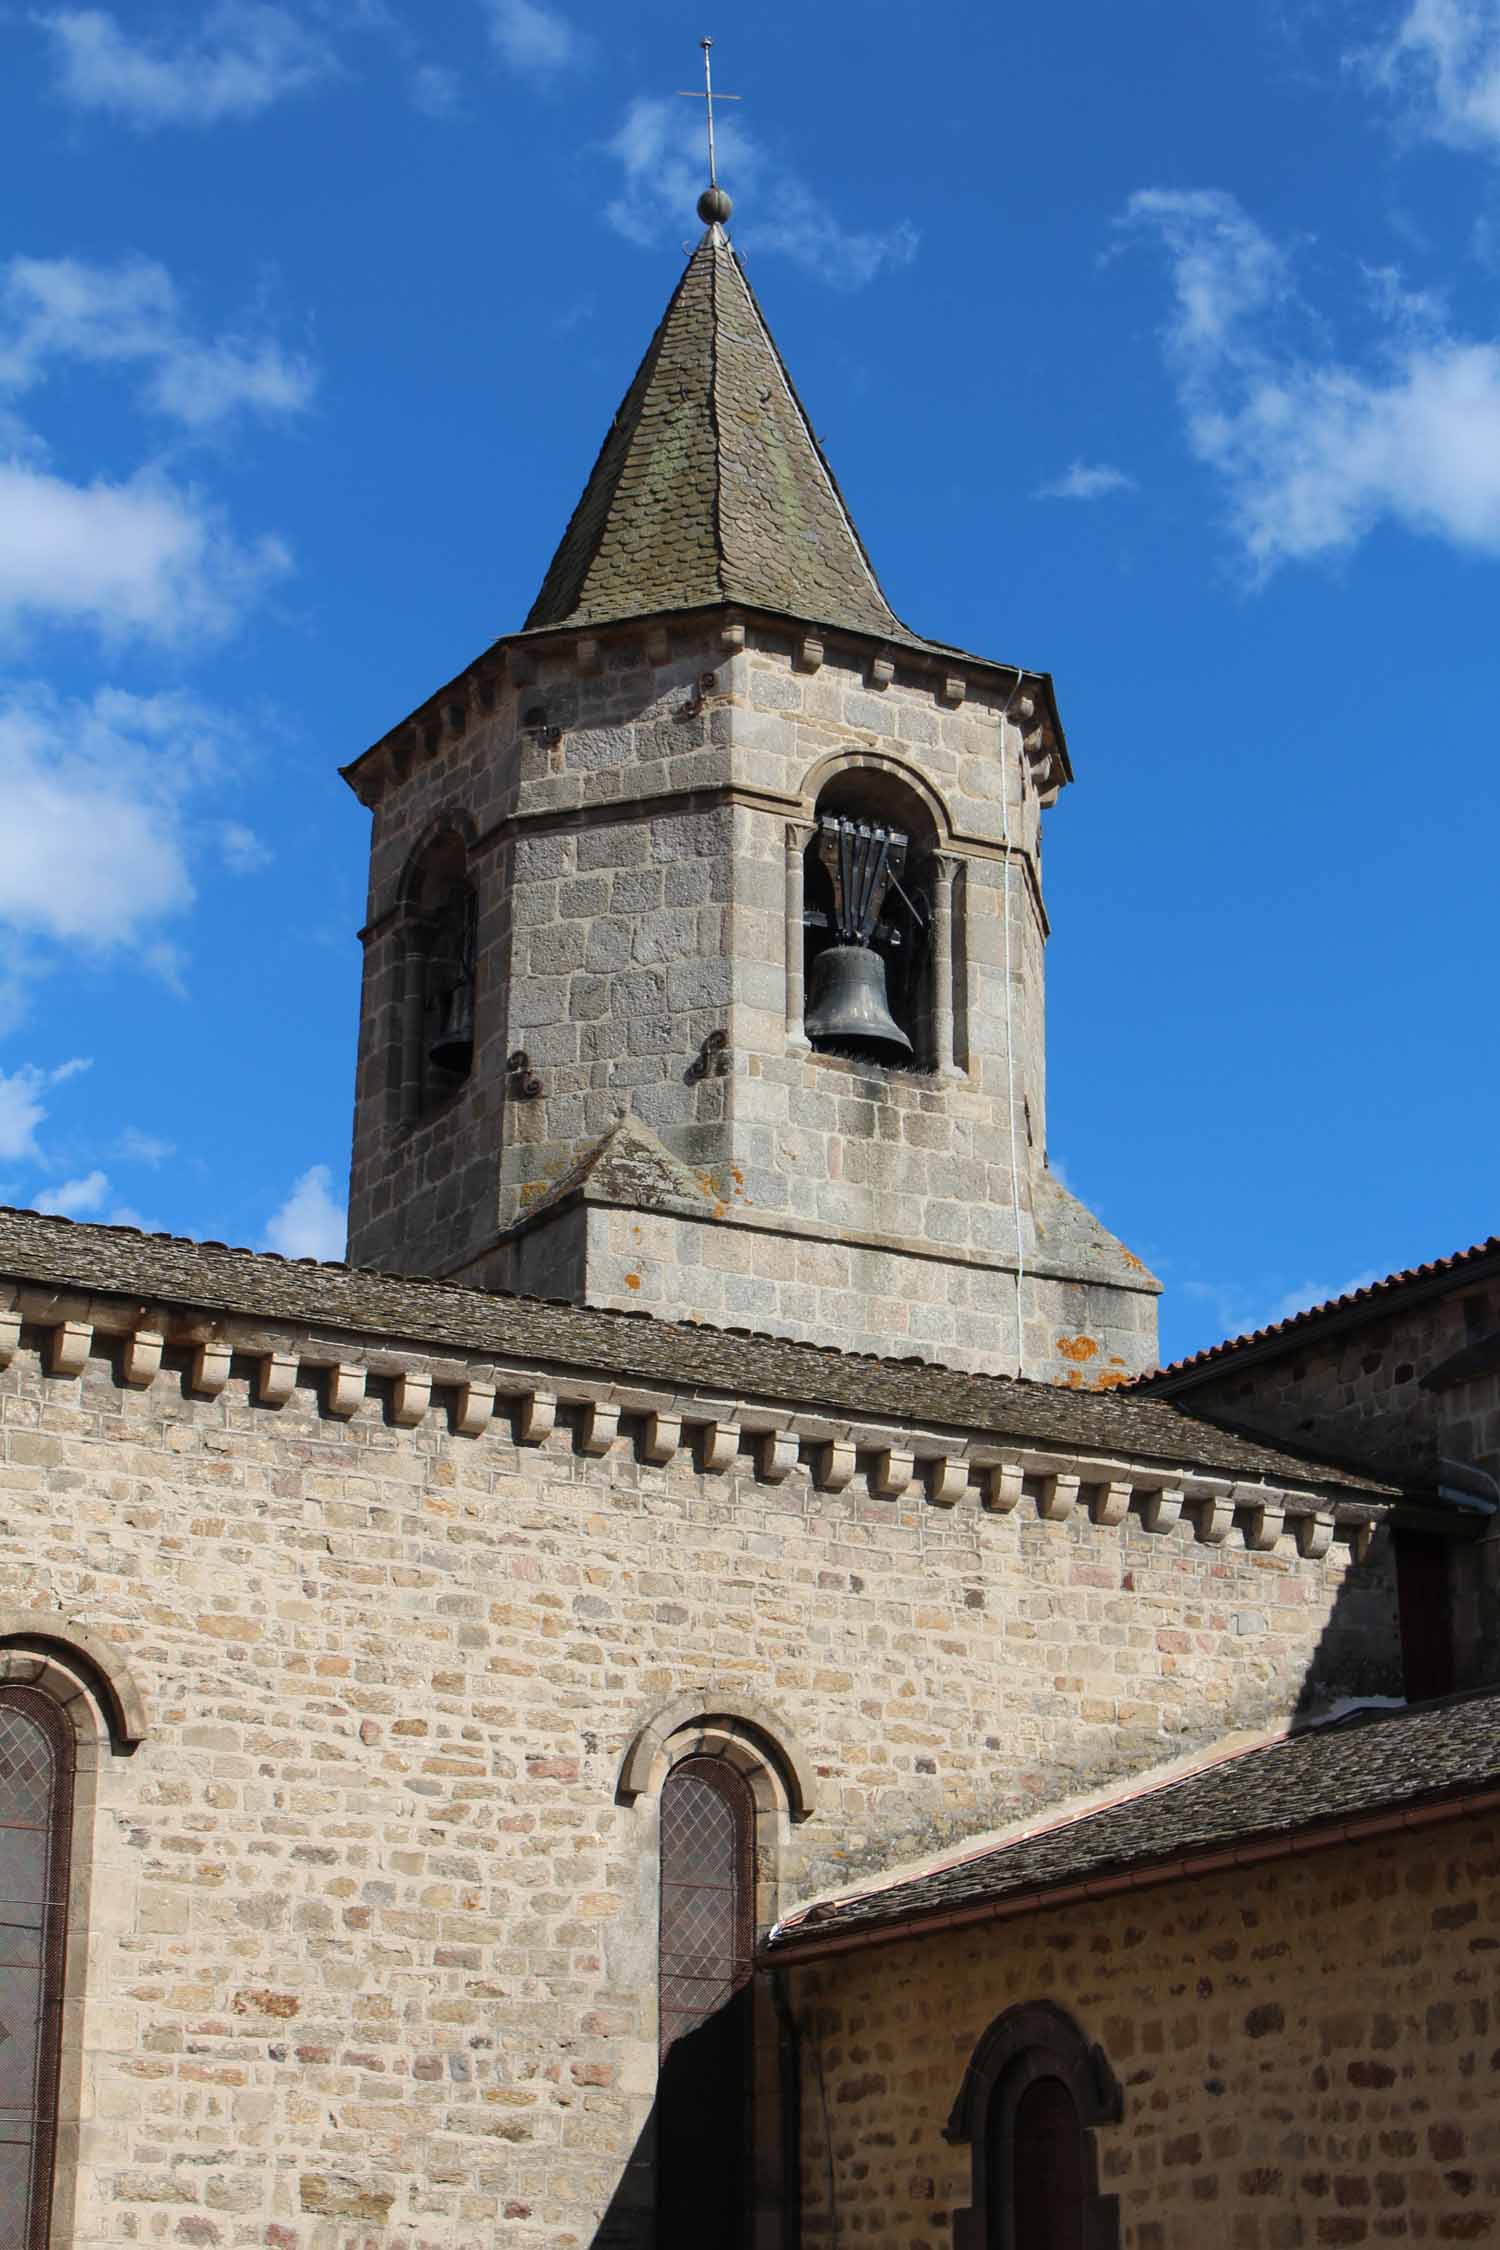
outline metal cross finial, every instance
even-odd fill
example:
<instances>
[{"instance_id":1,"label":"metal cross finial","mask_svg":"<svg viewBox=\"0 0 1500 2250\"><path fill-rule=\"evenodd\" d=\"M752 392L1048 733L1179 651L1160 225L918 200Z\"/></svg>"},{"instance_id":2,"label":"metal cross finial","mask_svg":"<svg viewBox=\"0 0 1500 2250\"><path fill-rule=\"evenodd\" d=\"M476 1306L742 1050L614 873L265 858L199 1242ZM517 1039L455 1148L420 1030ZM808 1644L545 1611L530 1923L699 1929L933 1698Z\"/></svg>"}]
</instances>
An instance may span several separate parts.
<instances>
[{"instance_id":1,"label":"metal cross finial","mask_svg":"<svg viewBox=\"0 0 1500 2250\"><path fill-rule=\"evenodd\" d=\"M711 58L712 38L704 37L700 42L703 53L705 85L702 95L693 90L678 90L681 98L705 99L706 106L710 189L700 200L699 211L706 223L721 222L729 216L729 198L719 187L717 179L714 125L714 102L716 98L711 79ZM738 101L741 96L721 92L716 99Z\"/></svg>"}]
</instances>

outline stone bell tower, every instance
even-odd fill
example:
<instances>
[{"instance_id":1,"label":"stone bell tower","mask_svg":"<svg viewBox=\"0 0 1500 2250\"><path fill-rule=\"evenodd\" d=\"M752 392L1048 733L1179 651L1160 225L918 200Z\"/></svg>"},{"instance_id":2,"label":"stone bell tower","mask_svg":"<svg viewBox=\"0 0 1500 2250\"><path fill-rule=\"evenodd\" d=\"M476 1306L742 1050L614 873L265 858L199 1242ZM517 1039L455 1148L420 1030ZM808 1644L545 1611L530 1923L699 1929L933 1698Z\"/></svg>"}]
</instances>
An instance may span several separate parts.
<instances>
[{"instance_id":1,"label":"stone bell tower","mask_svg":"<svg viewBox=\"0 0 1500 2250\"><path fill-rule=\"evenodd\" d=\"M616 416L529 616L345 771L374 817L351 1192L350 1255L355 1263L982 1370L1105 1386L1154 1363L1156 1282L1046 1167L1040 818L1072 776L1049 677L921 639L892 613L722 224L729 200L716 189L699 206L707 224Z\"/></svg>"}]
</instances>

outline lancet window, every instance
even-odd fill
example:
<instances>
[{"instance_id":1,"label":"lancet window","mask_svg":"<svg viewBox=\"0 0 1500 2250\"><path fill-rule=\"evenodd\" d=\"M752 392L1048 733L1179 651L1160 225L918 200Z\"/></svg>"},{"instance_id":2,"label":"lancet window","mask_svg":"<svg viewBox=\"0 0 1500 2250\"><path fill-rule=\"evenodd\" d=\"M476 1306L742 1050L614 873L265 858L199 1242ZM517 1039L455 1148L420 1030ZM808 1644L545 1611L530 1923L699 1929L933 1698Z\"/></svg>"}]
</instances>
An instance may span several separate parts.
<instances>
[{"instance_id":1,"label":"lancet window","mask_svg":"<svg viewBox=\"0 0 1500 2250\"><path fill-rule=\"evenodd\" d=\"M0 1687L0 2250L46 2250L56 2145L74 1750L72 1732L51 1698L29 1687Z\"/></svg>"},{"instance_id":2,"label":"lancet window","mask_svg":"<svg viewBox=\"0 0 1500 2250\"><path fill-rule=\"evenodd\" d=\"M450 831L436 839L424 852L409 883L402 1079L407 1113L416 1116L434 1109L460 1088L469 1074L474 1054L477 968L477 904L462 837Z\"/></svg>"}]
</instances>

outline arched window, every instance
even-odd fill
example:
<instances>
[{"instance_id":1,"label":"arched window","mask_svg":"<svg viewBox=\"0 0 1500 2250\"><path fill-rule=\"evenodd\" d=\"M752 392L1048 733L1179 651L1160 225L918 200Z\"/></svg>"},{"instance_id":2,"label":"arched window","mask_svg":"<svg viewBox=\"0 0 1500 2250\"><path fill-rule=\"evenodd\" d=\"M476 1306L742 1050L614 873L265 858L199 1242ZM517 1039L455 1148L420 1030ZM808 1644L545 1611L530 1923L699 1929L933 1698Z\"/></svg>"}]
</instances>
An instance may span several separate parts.
<instances>
[{"instance_id":1,"label":"arched window","mask_svg":"<svg viewBox=\"0 0 1500 2250\"><path fill-rule=\"evenodd\" d=\"M458 1090L470 1073L474 1053L477 934L476 897L467 871L467 852L463 836L449 829L429 843L418 859L407 883L408 914L402 1079L407 1113L415 1117L431 1110Z\"/></svg>"},{"instance_id":2,"label":"arched window","mask_svg":"<svg viewBox=\"0 0 1500 2250\"><path fill-rule=\"evenodd\" d=\"M74 1774L74 1736L57 1703L36 1688L0 1685L0 2242L6 2250L43 2250L48 2239L57 2136L64 1965Z\"/></svg>"},{"instance_id":3,"label":"arched window","mask_svg":"<svg viewBox=\"0 0 1500 2250\"><path fill-rule=\"evenodd\" d=\"M855 768L837 775L820 794L802 871L805 1035L816 1050L897 1066L930 1070L935 1062L932 973L934 823L924 802L890 773Z\"/></svg>"},{"instance_id":4,"label":"arched window","mask_svg":"<svg viewBox=\"0 0 1500 2250\"><path fill-rule=\"evenodd\" d=\"M976 2049L946 2131L949 2140L973 2147L973 2200L970 2209L955 2214L954 2250L1117 2250L1119 2235L1118 2198L1099 2194L1095 2127L1120 2121L1123 2098L1100 2047L1090 2046L1074 2020L1050 2002L1009 2009L991 2025Z\"/></svg>"},{"instance_id":5,"label":"arched window","mask_svg":"<svg viewBox=\"0 0 1500 2250\"><path fill-rule=\"evenodd\" d=\"M684 2250L705 2243L730 2245L740 2238L745 2214L746 2130L750 2083L750 1984L754 1936L754 1795L745 1777L722 1756L690 1755L673 1766L662 1786L660 1802L659 2032L661 2060L656 2113L657 2250Z\"/></svg>"}]
</instances>

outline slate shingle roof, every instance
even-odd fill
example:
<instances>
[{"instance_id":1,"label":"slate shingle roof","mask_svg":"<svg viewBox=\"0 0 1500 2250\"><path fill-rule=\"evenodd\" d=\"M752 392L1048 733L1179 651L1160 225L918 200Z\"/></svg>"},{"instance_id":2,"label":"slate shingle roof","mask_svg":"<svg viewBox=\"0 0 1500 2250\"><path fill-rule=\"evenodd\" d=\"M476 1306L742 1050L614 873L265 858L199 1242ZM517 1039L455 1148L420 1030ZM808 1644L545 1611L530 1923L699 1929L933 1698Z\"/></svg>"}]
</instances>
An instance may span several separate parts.
<instances>
[{"instance_id":1,"label":"slate shingle roof","mask_svg":"<svg viewBox=\"0 0 1500 2250\"><path fill-rule=\"evenodd\" d=\"M693 254L612 425L526 623L526 630L590 624L734 602L819 624L853 630L910 646L934 648L899 622L886 599L734 251L719 228L711 227Z\"/></svg>"},{"instance_id":2,"label":"slate shingle roof","mask_svg":"<svg viewBox=\"0 0 1500 2250\"><path fill-rule=\"evenodd\" d=\"M848 1932L877 1932L905 1922L977 1912L1000 1902L1136 1873L1184 1859L1343 1825L1377 1814L1419 1808L1500 1785L1500 1689L1397 1710L1364 1711L1250 1750L1068 1821L921 1875L790 1915L768 1941L773 1953Z\"/></svg>"},{"instance_id":3,"label":"slate shingle roof","mask_svg":"<svg viewBox=\"0 0 1500 2250\"><path fill-rule=\"evenodd\" d=\"M1172 1470L1196 1468L1379 1506L1398 1497L1397 1487L1365 1473L1216 1429L1169 1402L1065 1390L1036 1382L966 1373L918 1361L883 1360L781 1339L483 1291L425 1279L403 1277L53 1217L0 1208L0 1278L57 1289L108 1293L490 1356L611 1379L805 1407L835 1417L908 1421Z\"/></svg>"}]
</instances>

